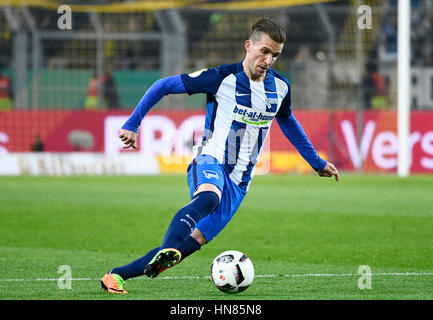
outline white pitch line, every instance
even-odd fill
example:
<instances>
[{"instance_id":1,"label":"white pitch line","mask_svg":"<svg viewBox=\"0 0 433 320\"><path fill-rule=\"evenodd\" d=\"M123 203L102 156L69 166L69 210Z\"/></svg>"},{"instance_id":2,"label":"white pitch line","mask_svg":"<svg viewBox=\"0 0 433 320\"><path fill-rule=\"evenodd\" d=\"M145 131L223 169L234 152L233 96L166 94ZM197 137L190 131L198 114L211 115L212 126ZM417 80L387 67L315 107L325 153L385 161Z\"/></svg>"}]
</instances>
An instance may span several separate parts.
<instances>
[{"instance_id":1,"label":"white pitch line","mask_svg":"<svg viewBox=\"0 0 433 320\"><path fill-rule=\"evenodd\" d=\"M319 273L297 274L287 274L281 275L273 274L255 275L256 278L263 278L286 277L340 277L363 276L433 276L433 272L407 272L399 273L381 273L365 274L367 273L359 274L351 273L335 274ZM149 279L144 277L140 278L130 279L133 280L171 280L194 279L210 279L210 276L167 276L163 277L159 277L154 279ZM40 281L42 282L59 281L59 278L37 278L33 279L0 279L0 282L21 282ZM70 281L96 281L100 280L100 278L71 278ZM66 280L62 278L61 281Z\"/></svg>"}]
</instances>

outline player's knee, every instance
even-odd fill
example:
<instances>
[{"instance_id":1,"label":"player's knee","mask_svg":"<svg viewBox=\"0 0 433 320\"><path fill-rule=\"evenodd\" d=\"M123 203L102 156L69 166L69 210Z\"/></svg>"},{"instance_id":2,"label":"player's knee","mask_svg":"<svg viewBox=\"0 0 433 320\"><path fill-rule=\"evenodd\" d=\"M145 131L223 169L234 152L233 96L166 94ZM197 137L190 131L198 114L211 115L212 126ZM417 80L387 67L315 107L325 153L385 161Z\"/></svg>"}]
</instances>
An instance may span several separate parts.
<instances>
[{"instance_id":1,"label":"player's knee","mask_svg":"<svg viewBox=\"0 0 433 320\"><path fill-rule=\"evenodd\" d=\"M219 204L220 200L219 196L216 192L212 191L203 191L198 193L194 196L192 201L197 202L200 204L202 210L200 211L210 213L216 209Z\"/></svg>"},{"instance_id":2,"label":"player's knee","mask_svg":"<svg viewBox=\"0 0 433 320\"><path fill-rule=\"evenodd\" d=\"M204 183L200 185L199 185L197 189L194 194L194 196L201 192L210 191L214 192L218 195L219 199L220 202L221 198L221 191L216 185L208 183Z\"/></svg>"},{"instance_id":3,"label":"player's knee","mask_svg":"<svg viewBox=\"0 0 433 320\"><path fill-rule=\"evenodd\" d=\"M191 236L193 238L201 245L199 246L205 245L207 242L206 238L204 236L200 230L196 228L195 228L192 233Z\"/></svg>"}]
</instances>

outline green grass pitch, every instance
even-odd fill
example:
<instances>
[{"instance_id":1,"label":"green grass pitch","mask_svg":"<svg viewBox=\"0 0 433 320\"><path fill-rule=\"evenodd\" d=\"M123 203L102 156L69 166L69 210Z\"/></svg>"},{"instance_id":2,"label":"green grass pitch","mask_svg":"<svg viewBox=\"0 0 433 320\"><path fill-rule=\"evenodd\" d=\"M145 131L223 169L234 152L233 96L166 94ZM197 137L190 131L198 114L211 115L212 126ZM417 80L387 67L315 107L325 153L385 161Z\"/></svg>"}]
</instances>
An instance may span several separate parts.
<instances>
[{"instance_id":1,"label":"green grass pitch","mask_svg":"<svg viewBox=\"0 0 433 320\"><path fill-rule=\"evenodd\" d=\"M288 300L293 299L433 299L433 176L414 176L404 179L389 175L365 175L341 174L341 182L315 176L282 175L256 176L243 203L233 219L218 237L177 266L166 271L154 280L143 277L128 280L125 285L128 295L111 295L100 289L100 277L111 268L123 265L142 256L150 249L159 245L174 213L189 201L186 176L98 177L0 177L0 300L49 299L87 300L124 299L158 300L163 299L258 299ZM254 263L256 276L250 288L238 295L227 295L215 288L209 277L211 262L218 253L230 249L238 250L247 254ZM358 268L364 264L371 268L371 288L360 289ZM72 279L70 285L60 277L65 275L60 266L70 267Z\"/></svg>"}]
</instances>

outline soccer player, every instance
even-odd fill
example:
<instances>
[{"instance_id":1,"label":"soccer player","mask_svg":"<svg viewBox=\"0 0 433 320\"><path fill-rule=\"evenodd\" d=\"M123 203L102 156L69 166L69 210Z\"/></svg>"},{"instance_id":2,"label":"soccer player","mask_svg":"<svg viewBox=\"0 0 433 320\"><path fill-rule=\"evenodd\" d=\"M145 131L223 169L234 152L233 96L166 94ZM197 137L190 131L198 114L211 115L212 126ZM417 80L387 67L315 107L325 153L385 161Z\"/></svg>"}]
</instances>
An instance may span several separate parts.
<instances>
[{"instance_id":1,"label":"soccer player","mask_svg":"<svg viewBox=\"0 0 433 320\"><path fill-rule=\"evenodd\" d=\"M317 153L291 110L290 87L289 80L270 68L282 52L286 36L284 31L273 19L261 18L253 26L249 39L245 41L245 59L238 63L218 66L188 74L175 75L160 79L153 84L142 98L129 118L118 133L124 144L123 148L137 148L136 143L138 128L143 118L154 105L165 95L186 93L190 94L203 93L207 94L207 103L204 135L201 143L193 148L193 159L187 170L191 201L176 213L171 222L160 246L152 249L144 256L124 266L112 269L101 279L101 287L113 293L128 293L123 288L125 280L143 275L153 278L168 268L174 266L215 238L231 219L240 205L248 190L260 152L274 117L283 133L315 171L322 177L335 177L337 182L339 173L333 164L322 159Z\"/></svg>"}]
</instances>

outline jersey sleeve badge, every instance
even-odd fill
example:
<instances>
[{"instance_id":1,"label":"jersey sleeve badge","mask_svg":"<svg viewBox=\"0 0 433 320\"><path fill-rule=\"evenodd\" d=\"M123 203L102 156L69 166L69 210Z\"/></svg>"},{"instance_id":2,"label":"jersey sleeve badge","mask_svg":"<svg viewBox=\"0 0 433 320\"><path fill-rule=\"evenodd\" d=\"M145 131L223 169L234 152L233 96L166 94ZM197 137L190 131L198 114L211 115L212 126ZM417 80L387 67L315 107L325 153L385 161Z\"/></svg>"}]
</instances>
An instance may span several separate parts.
<instances>
[{"instance_id":1,"label":"jersey sleeve badge","mask_svg":"<svg viewBox=\"0 0 433 320\"><path fill-rule=\"evenodd\" d=\"M201 69L192 73L189 73L188 76L192 78L196 78L197 77L202 73L208 69L206 68L202 68L204 69Z\"/></svg>"}]
</instances>

